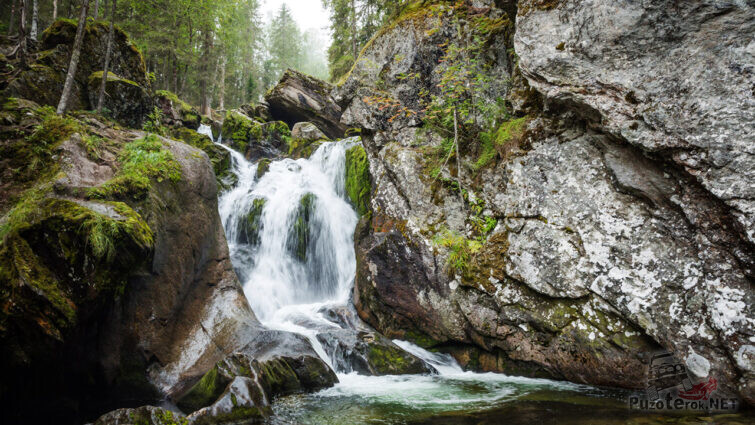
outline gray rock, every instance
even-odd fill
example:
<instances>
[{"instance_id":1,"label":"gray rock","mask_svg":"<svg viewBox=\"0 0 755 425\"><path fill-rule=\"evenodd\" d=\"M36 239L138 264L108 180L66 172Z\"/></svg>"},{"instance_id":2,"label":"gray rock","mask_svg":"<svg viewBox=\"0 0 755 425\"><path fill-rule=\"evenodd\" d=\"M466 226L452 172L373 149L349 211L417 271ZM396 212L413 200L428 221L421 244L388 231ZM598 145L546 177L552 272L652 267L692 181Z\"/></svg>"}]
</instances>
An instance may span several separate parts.
<instances>
[{"instance_id":1,"label":"gray rock","mask_svg":"<svg viewBox=\"0 0 755 425\"><path fill-rule=\"evenodd\" d=\"M695 371L718 378L720 392L752 401L753 356L739 355L755 335L752 225L753 151L747 126L752 120L752 75L747 69L746 35L754 23L752 8L739 3L711 1L699 6L683 5L672 15L662 2L635 4L519 1L515 38L492 39L486 52L494 79L513 82L510 88L492 87L491 93L532 114L519 150L476 174L463 167L462 184L478 212L462 204L456 191L427 176L428 156L443 139L422 127L421 115L390 120L385 111L365 99L377 92L375 85L409 108L417 108L420 95L437 85L437 67L426 59L438 55L436 38L454 39L453 26L419 15L388 28L369 45L346 82L334 91L346 125L361 127L373 182L371 218L362 220L355 236L358 261L355 304L361 318L387 336L411 339L425 346L446 346L467 367L629 388L644 387L647 353L662 348L671 349L682 362L687 358ZM438 240L446 231L471 252L462 270L448 266L452 248ZM497 226L481 238L472 226L481 216L497 220ZM462 164L476 162L474 147L462 152ZM522 73L506 56L515 47ZM505 12L493 6L489 16L502 16ZM417 72L419 78L395 78Z\"/></svg>"},{"instance_id":2,"label":"gray rock","mask_svg":"<svg viewBox=\"0 0 755 425\"><path fill-rule=\"evenodd\" d=\"M290 127L299 122L312 122L329 137L334 139L342 137L347 129L340 122L342 112L340 107L334 102L331 96L332 86L326 82L290 69L285 72L278 84L266 94L265 100L268 105L269 112L273 119L286 122Z\"/></svg>"},{"instance_id":3,"label":"gray rock","mask_svg":"<svg viewBox=\"0 0 755 425\"><path fill-rule=\"evenodd\" d=\"M307 122L299 122L294 125L291 134L291 138L307 141L316 141L320 140L327 139L327 136L315 125L311 123Z\"/></svg>"}]
</instances>

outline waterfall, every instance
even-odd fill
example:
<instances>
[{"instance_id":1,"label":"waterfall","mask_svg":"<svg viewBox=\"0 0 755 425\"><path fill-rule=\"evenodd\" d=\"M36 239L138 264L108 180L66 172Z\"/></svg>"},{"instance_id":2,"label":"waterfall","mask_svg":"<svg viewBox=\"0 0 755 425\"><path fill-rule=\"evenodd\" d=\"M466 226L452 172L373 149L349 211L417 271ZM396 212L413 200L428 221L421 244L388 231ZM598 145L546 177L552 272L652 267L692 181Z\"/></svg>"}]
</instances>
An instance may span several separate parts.
<instances>
[{"instance_id":1,"label":"waterfall","mask_svg":"<svg viewBox=\"0 0 755 425\"><path fill-rule=\"evenodd\" d=\"M359 138L323 143L309 159L250 162L244 156L222 144L222 136L215 143L230 151L232 171L239 180L235 187L223 193L219 201L219 210L228 241L231 258L250 304L262 323L269 328L299 333L307 337L318 355L337 372L340 383L334 387L306 397L280 401L271 424L308 423L365 423L365 417L385 418L387 423L404 423L407 415L420 417L435 412L479 411L502 405L534 391L564 391L603 396L585 386L539 379L512 377L500 374L465 372L450 355L430 352L406 341L393 340L394 344L438 370L438 375L367 376L357 374L330 358L317 336L326 332L343 330L342 326L329 320L324 314L349 305L356 267L352 236L359 218L347 200L345 189L345 154L349 148L359 143ZM213 138L209 127L202 125L198 131Z\"/></svg>"}]
</instances>

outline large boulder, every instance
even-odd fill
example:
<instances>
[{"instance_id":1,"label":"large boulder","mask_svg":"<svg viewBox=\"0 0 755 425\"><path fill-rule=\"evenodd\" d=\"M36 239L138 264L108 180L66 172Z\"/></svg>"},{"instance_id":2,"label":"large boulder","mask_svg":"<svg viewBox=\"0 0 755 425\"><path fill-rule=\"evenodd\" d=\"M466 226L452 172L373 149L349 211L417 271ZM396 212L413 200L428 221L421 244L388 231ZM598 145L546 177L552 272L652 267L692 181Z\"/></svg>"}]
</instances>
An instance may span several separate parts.
<instances>
[{"instance_id":1,"label":"large boulder","mask_svg":"<svg viewBox=\"0 0 755 425\"><path fill-rule=\"evenodd\" d=\"M249 117L242 110L231 110L226 113L221 132L223 139L231 147L245 155L248 160L252 161L262 158L273 158L279 156L286 150L290 136L289 126L284 122L279 121L265 122L259 122Z\"/></svg>"},{"instance_id":2,"label":"large boulder","mask_svg":"<svg viewBox=\"0 0 755 425\"><path fill-rule=\"evenodd\" d=\"M724 2L718 6L684 7L684 12L668 16L664 2L620 7L611 2L598 2L594 8L578 2L519 2L518 17L513 3L481 1L476 6L441 4L414 11L390 25L371 42L335 96L344 107L343 124L361 128L371 177L370 213L361 220L355 236L358 263L354 301L361 317L387 336L411 339L421 345L450 350L467 368L555 378L600 385L642 388L651 351L668 349L695 374L715 377L720 394L735 395L752 402L754 298L750 206L752 181L746 124L752 108L731 106L730 100L748 97L752 77L740 70L743 34L751 24L752 9ZM504 103L513 117L502 115L493 128L481 128L491 139L461 144L460 169L447 157L447 135L425 125L421 100L429 94L441 95L443 43L454 39L463 55L471 52L453 20L460 20L468 33L481 25L498 30L483 32L486 70L479 77L491 82L478 100L482 104ZM701 44L711 60L696 60ZM720 74L706 73L710 62L721 68ZM678 91L678 74L684 73L684 90ZM629 25L615 19L626 13Z\"/></svg>"},{"instance_id":3,"label":"large boulder","mask_svg":"<svg viewBox=\"0 0 755 425\"><path fill-rule=\"evenodd\" d=\"M31 63L14 78L0 94L0 100L14 97L32 100L42 105L57 106L62 93L77 28L76 20L59 19L42 33L38 51L30 55ZM147 112L152 111L154 103L151 97L151 87L142 55L126 34L116 27L111 55L110 67L113 77L108 77L106 104L113 118L127 125L140 128ZM100 21L89 21L86 26L79 63L67 110L88 110L95 109L104 62L109 29L109 25Z\"/></svg>"},{"instance_id":4,"label":"large boulder","mask_svg":"<svg viewBox=\"0 0 755 425\"><path fill-rule=\"evenodd\" d=\"M162 112L165 124L172 126L182 126L193 130L197 130L201 123L201 117L197 108L180 99L176 94L166 90L160 90L155 92L155 102Z\"/></svg>"},{"instance_id":5,"label":"large boulder","mask_svg":"<svg viewBox=\"0 0 755 425\"><path fill-rule=\"evenodd\" d=\"M24 164L2 187L3 213L0 249L0 352L2 417L12 423L43 423L53 416L65 421L81 421L123 404L155 402L185 390L220 360L248 342L261 328L248 304L230 262L223 229L217 211L217 185L208 157L200 150L178 142L139 132L117 130L85 117L80 120L56 115L51 109L37 109L17 101L18 111L4 110L5 120L0 132L5 135L1 147L4 159L17 158ZM14 187L34 187L19 194ZM147 164L139 161L148 157L158 162Z\"/></svg>"},{"instance_id":6,"label":"large boulder","mask_svg":"<svg viewBox=\"0 0 755 425\"><path fill-rule=\"evenodd\" d=\"M103 100L103 106L108 112L110 116L127 126L133 128L140 128L148 114L152 112L153 101L147 89L133 81L118 76L109 71L105 86L105 96ZM87 89L89 104L93 107L98 104L99 94L103 72L98 70L89 77Z\"/></svg>"},{"instance_id":7,"label":"large boulder","mask_svg":"<svg viewBox=\"0 0 755 425\"><path fill-rule=\"evenodd\" d=\"M290 127L299 122L311 122L326 134L329 138L336 139L343 137L347 128L340 123L341 115L341 108L336 104L331 96L332 86L326 82L290 69L285 72L278 84L264 96L270 113L274 119L286 122Z\"/></svg>"}]
</instances>

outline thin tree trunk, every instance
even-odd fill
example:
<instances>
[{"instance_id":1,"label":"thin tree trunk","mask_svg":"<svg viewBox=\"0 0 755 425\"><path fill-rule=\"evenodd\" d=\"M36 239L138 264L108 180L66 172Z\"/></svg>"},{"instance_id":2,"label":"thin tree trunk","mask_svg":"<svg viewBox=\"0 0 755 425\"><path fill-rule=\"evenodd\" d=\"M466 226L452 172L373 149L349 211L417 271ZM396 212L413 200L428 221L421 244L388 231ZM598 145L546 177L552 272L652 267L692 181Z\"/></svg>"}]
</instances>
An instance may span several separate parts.
<instances>
[{"instance_id":1,"label":"thin tree trunk","mask_svg":"<svg viewBox=\"0 0 755 425\"><path fill-rule=\"evenodd\" d=\"M32 13L32 18L30 34L31 38L36 41L38 36L38 19L39 11L38 0L33 0Z\"/></svg>"},{"instance_id":2,"label":"thin tree trunk","mask_svg":"<svg viewBox=\"0 0 755 425\"><path fill-rule=\"evenodd\" d=\"M110 25L104 65L103 75L100 86L97 107L98 114L102 112L103 105L104 101L107 78L109 74L109 67L114 35L114 26L116 7L116 0L112 0L110 19Z\"/></svg>"},{"instance_id":3,"label":"thin tree trunk","mask_svg":"<svg viewBox=\"0 0 755 425\"><path fill-rule=\"evenodd\" d=\"M52 17L53 23L56 19L57 21L58 9L58 0L53 0L53 15Z\"/></svg>"},{"instance_id":4,"label":"thin tree trunk","mask_svg":"<svg viewBox=\"0 0 755 425\"><path fill-rule=\"evenodd\" d=\"M351 21L352 43L352 51L354 60L356 60L359 53L357 45L357 31L356 24L357 18L356 14L357 14L355 3L355 0L351 0L351 6L352 14Z\"/></svg>"},{"instance_id":5,"label":"thin tree trunk","mask_svg":"<svg viewBox=\"0 0 755 425\"><path fill-rule=\"evenodd\" d=\"M461 161L459 151L458 125L457 115L457 111L454 106L454 141L456 153L457 169L457 183L459 187L459 193L462 206L464 206L464 199L461 181Z\"/></svg>"},{"instance_id":6,"label":"thin tree trunk","mask_svg":"<svg viewBox=\"0 0 755 425\"><path fill-rule=\"evenodd\" d=\"M59 115L65 112L72 88L80 57L81 49L83 42L84 31L86 26L87 15L89 3L89 0L83 0L76 36L64 87L59 104L57 108L57 112ZM107 76L103 76L104 80Z\"/></svg>"},{"instance_id":7,"label":"thin tree trunk","mask_svg":"<svg viewBox=\"0 0 755 425\"><path fill-rule=\"evenodd\" d=\"M218 106L219 110L225 110L225 90L226 68L226 60L224 56L221 62L219 85L220 83L219 90L219 104Z\"/></svg>"},{"instance_id":8,"label":"thin tree trunk","mask_svg":"<svg viewBox=\"0 0 755 425\"><path fill-rule=\"evenodd\" d=\"M16 12L17 6L20 0L13 0L10 17L10 20L8 28L8 34L9 36L13 34L13 29L15 22Z\"/></svg>"},{"instance_id":9,"label":"thin tree trunk","mask_svg":"<svg viewBox=\"0 0 755 425\"><path fill-rule=\"evenodd\" d=\"M208 29L205 33L203 63L202 62L201 73L202 77L200 87L201 104L200 109L200 114L207 116L211 115L209 100L208 79L210 78L209 74L210 58L212 35Z\"/></svg>"},{"instance_id":10,"label":"thin tree trunk","mask_svg":"<svg viewBox=\"0 0 755 425\"><path fill-rule=\"evenodd\" d=\"M97 20L99 16L99 0L95 0L95 4L94 8L93 15L94 20Z\"/></svg>"},{"instance_id":11,"label":"thin tree trunk","mask_svg":"<svg viewBox=\"0 0 755 425\"><path fill-rule=\"evenodd\" d=\"M25 63L26 59L27 49L26 18L27 0L21 0L20 9L19 31L19 35L18 56L21 62Z\"/></svg>"}]
</instances>

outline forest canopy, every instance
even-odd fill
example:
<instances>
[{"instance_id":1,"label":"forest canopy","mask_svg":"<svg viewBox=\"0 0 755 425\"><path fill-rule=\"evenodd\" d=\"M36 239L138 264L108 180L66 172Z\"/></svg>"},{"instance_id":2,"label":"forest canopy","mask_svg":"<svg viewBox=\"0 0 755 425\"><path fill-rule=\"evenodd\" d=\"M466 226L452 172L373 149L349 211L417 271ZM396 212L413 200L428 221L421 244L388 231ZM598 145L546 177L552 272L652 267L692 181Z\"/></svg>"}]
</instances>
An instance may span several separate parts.
<instances>
[{"instance_id":1,"label":"forest canopy","mask_svg":"<svg viewBox=\"0 0 755 425\"><path fill-rule=\"evenodd\" d=\"M209 108L223 109L257 101L280 77L287 68L293 68L308 74L335 82L349 71L362 48L385 21L398 14L411 2L392 0L307 0L320 1L330 14L330 40L315 28L304 29L293 17L290 7L284 2L266 22L262 15L263 0L117 0L113 22L130 35L133 43L142 51L153 88L171 91L187 101L201 106L203 112ZM56 19L77 19L84 0L10 0L0 5L0 13L5 17L0 24L0 31L11 36L18 35L24 16L26 38L32 41L41 39L43 31ZM90 0L88 16L94 20L110 21L112 0Z\"/></svg>"}]
</instances>

